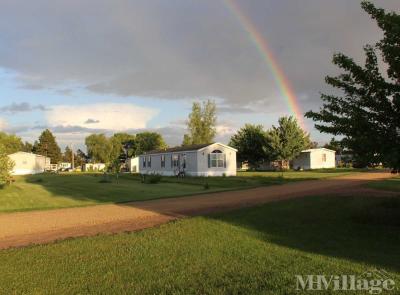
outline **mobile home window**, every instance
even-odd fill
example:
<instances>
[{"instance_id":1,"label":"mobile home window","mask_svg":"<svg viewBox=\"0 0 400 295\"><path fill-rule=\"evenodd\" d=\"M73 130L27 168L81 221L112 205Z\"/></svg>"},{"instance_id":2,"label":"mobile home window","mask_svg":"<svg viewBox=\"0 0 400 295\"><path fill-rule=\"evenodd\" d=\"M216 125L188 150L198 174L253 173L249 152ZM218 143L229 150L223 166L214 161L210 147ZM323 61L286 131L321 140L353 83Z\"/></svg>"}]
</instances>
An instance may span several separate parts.
<instances>
[{"instance_id":1,"label":"mobile home window","mask_svg":"<svg viewBox=\"0 0 400 295\"><path fill-rule=\"evenodd\" d=\"M144 157L142 158L143 162L143 168L147 167L146 166L146 157Z\"/></svg>"},{"instance_id":2,"label":"mobile home window","mask_svg":"<svg viewBox=\"0 0 400 295\"><path fill-rule=\"evenodd\" d=\"M150 169L151 166L151 156L148 156L147 160L147 164Z\"/></svg>"},{"instance_id":3,"label":"mobile home window","mask_svg":"<svg viewBox=\"0 0 400 295\"><path fill-rule=\"evenodd\" d=\"M326 162L326 154L322 154L322 162Z\"/></svg>"},{"instance_id":4,"label":"mobile home window","mask_svg":"<svg viewBox=\"0 0 400 295\"><path fill-rule=\"evenodd\" d=\"M178 155L173 155L172 158L173 167L179 167L179 159Z\"/></svg>"},{"instance_id":5,"label":"mobile home window","mask_svg":"<svg viewBox=\"0 0 400 295\"><path fill-rule=\"evenodd\" d=\"M209 154L209 167L212 168L222 168L226 167L226 156L220 150L216 150Z\"/></svg>"},{"instance_id":6,"label":"mobile home window","mask_svg":"<svg viewBox=\"0 0 400 295\"><path fill-rule=\"evenodd\" d=\"M165 155L161 155L161 167L164 168L165 168Z\"/></svg>"}]
</instances>

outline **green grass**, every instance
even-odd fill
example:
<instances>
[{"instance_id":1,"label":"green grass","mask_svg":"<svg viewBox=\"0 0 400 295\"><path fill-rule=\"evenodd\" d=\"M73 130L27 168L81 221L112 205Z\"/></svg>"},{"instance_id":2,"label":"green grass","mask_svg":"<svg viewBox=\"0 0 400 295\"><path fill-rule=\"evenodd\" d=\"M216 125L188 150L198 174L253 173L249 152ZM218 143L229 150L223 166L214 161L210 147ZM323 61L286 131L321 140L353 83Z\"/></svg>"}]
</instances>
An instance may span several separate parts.
<instances>
[{"instance_id":1,"label":"green grass","mask_svg":"<svg viewBox=\"0 0 400 295\"><path fill-rule=\"evenodd\" d=\"M390 191L400 192L400 177L395 177L397 178L388 179L380 181L368 183L368 186L375 189L389 190Z\"/></svg>"},{"instance_id":2,"label":"green grass","mask_svg":"<svg viewBox=\"0 0 400 295\"><path fill-rule=\"evenodd\" d=\"M331 171L305 172L251 172L241 173L236 177L187 177L183 179L172 177L163 177L160 183L154 184L142 184L139 175L124 174L117 180L111 177L111 183L100 183L103 178L102 174L86 174L82 173L64 174L46 174L16 177L16 182L0 190L0 212L8 212L84 206L106 203L149 200L150 199L185 196L210 192L241 189L270 185L302 180L323 178L347 174L352 172L339 170ZM207 181L209 189L203 188Z\"/></svg>"},{"instance_id":3,"label":"green grass","mask_svg":"<svg viewBox=\"0 0 400 295\"><path fill-rule=\"evenodd\" d=\"M367 170L363 169L343 168L336 168L334 169L318 169L310 171L287 171L283 172L261 171L248 171L238 172L238 177L277 177L281 175L286 179L296 179L300 180L305 179L321 179L331 177L342 176L358 172L363 172Z\"/></svg>"},{"instance_id":4,"label":"green grass","mask_svg":"<svg viewBox=\"0 0 400 295\"><path fill-rule=\"evenodd\" d=\"M73 239L53 244L0 251L0 294L202 294L362 294L350 292L341 293L336 291L304 292L296 291L295 275L319 274L332 275L349 274L360 275L375 268L386 270L400 288L400 261L399 257L400 237L400 199L337 197L324 198L311 197L281 202L271 203L258 207L205 217L199 217L181 220L141 232ZM381 294L399 294L397 290Z\"/></svg>"}]
</instances>

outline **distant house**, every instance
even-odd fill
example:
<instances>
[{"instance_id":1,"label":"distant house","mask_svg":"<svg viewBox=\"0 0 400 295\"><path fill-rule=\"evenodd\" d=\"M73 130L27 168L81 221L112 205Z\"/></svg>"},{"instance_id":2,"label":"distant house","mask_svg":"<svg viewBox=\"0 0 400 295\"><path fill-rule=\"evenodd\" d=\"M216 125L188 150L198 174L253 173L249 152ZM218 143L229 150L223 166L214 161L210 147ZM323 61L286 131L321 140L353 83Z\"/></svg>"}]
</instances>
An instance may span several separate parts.
<instances>
[{"instance_id":1,"label":"distant house","mask_svg":"<svg viewBox=\"0 0 400 295\"><path fill-rule=\"evenodd\" d=\"M193 176L232 176L236 175L236 156L237 150L221 143L205 144L184 146L152 151L139 156L139 172L143 174L152 174L152 173L171 176L181 174Z\"/></svg>"},{"instance_id":2,"label":"distant house","mask_svg":"<svg viewBox=\"0 0 400 295\"><path fill-rule=\"evenodd\" d=\"M85 163L84 165L83 163L82 170L84 172L103 172L105 170L106 166L104 163Z\"/></svg>"},{"instance_id":3,"label":"distant house","mask_svg":"<svg viewBox=\"0 0 400 295\"><path fill-rule=\"evenodd\" d=\"M16 152L7 156L14 162L14 167L11 175L25 175L42 173L49 169L51 162L50 158L44 156L31 153L23 152Z\"/></svg>"},{"instance_id":4,"label":"distant house","mask_svg":"<svg viewBox=\"0 0 400 295\"><path fill-rule=\"evenodd\" d=\"M128 172L134 173L138 173L139 171L139 157L133 157L135 158L130 158L126 159L125 164L125 166Z\"/></svg>"},{"instance_id":5,"label":"distant house","mask_svg":"<svg viewBox=\"0 0 400 295\"><path fill-rule=\"evenodd\" d=\"M58 164L58 170L64 170L71 169L72 167L72 163L66 162L62 162Z\"/></svg>"},{"instance_id":6,"label":"distant house","mask_svg":"<svg viewBox=\"0 0 400 295\"><path fill-rule=\"evenodd\" d=\"M303 150L299 156L293 160L293 168L296 169L308 170L312 169L331 168L335 168L336 166L335 155L336 151L324 148L316 148L314 149Z\"/></svg>"}]
</instances>

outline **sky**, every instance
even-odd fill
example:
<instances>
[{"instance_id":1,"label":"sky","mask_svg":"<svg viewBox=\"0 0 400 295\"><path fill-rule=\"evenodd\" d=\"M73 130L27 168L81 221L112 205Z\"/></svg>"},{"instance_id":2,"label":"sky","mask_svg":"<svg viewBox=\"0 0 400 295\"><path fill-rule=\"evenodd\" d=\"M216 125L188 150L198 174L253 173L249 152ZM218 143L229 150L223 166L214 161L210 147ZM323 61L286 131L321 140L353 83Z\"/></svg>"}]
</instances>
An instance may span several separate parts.
<instances>
[{"instance_id":1,"label":"sky","mask_svg":"<svg viewBox=\"0 0 400 295\"><path fill-rule=\"evenodd\" d=\"M277 68L291 89L300 115L309 110L318 110L321 105L320 94L336 91L325 85L323 77L340 73L331 62L334 52L342 52L363 63L363 45L377 42L382 36L374 21L361 9L358 0L176 0L57 0L0 0L0 130L21 136L24 140L33 142L46 127L52 130L61 146L71 145L82 149L85 137L92 133L140 132L146 130L160 132L171 146L180 144L186 131L185 122L194 101L215 100L218 109L217 140L228 144L230 136L246 123L261 124L268 128L277 123L279 117L293 114L293 108L279 84L276 73ZM311 135L312 140L322 143L329 141L331 135L321 134L315 130L312 120L304 119L304 127ZM375 0L375 5L391 10L400 11L400 0ZM261 41L273 56L273 67L260 46Z\"/></svg>"}]
</instances>

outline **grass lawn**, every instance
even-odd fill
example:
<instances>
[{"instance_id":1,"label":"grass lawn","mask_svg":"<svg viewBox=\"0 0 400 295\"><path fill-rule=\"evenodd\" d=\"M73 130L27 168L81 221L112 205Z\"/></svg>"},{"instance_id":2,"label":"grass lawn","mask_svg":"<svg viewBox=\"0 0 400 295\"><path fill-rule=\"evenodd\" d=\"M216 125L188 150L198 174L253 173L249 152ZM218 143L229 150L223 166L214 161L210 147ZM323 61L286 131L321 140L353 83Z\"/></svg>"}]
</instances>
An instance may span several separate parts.
<instances>
[{"instance_id":1,"label":"grass lawn","mask_svg":"<svg viewBox=\"0 0 400 295\"><path fill-rule=\"evenodd\" d=\"M360 275L375 268L384 269L400 288L400 261L399 257L400 239L400 199L337 197L324 198L310 197L300 199L271 203L261 206L217 215L184 219L152 229L109 236L101 235L95 237L74 239L47 245L0 251L0 294L7 294L203 294L369 294L365 291L361 293L329 291L296 291L295 275L319 274L332 275L351 274ZM381 294L400 294L398 289Z\"/></svg>"},{"instance_id":2,"label":"grass lawn","mask_svg":"<svg viewBox=\"0 0 400 295\"><path fill-rule=\"evenodd\" d=\"M238 172L238 177L275 177L282 176L286 179L296 180L317 179L347 175L352 173L369 171L365 169L345 168L335 168L333 169L317 169L310 171L287 171L283 172L263 171L248 171Z\"/></svg>"},{"instance_id":3,"label":"grass lawn","mask_svg":"<svg viewBox=\"0 0 400 295\"><path fill-rule=\"evenodd\" d=\"M101 174L46 174L16 177L16 182L0 190L0 212L8 212L58 208L84 206L105 203L135 201L169 197L184 196L202 193L249 188L258 186L278 184L294 181L323 178L352 173L352 171L339 169L313 172L273 172L242 172L236 177L188 177L184 179L180 179L173 177L163 177L161 182L156 184L142 184L139 175L132 175L128 174L120 176L118 183L115 179L110 183L99 183L103 178ZM204 188L205 181L209 186L209 190Z\"/></svg>"},{"instance_id":4,"label":"grass lawn","mask_svg":"<svg viewBox=\"0 0 400 295\"><path fill-rule=\"evenodd\" d=\"M396 178L389 179L375 182L368 183L368 186L372 188L386 190L398 192L400 192L400 177L396 177Z\"/></svg>"}]
</instances>

